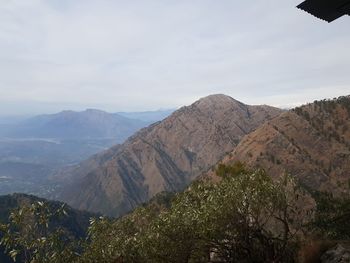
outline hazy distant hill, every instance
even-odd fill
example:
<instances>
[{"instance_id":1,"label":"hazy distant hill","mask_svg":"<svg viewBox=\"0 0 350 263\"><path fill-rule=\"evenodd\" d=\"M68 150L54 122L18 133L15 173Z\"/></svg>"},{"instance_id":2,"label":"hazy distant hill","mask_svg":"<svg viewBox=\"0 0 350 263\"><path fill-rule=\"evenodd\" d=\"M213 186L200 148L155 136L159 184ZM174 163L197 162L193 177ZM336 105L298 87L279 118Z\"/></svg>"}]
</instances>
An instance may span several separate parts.
<instances>
[{"instance_id":1,"label":"hazy distant hill","mask_svg":"<svg viewBox=\"0 0 350 263\"><path fill-rule=\"evenodd\" d=\"M157 121L164 117L165 112L129 113L133 115L142 116L142 120L128 118L115 113L108 113L103 111L90 109L81 112L65 111L55 114L42 115L25 119L21 117L0 117L0 194L6 194L16 192L23 192L43 196L47 196L57 185L46 179L51 173L60 167L75 164L97 153L105 150L114 145L121 143L138 130L150 124L150 119Z\"/></svg>"},{"instance_id":2,"label":"hazy distant hill","mask_svg":"<svg viewBox=\"0 0 350 263\"><path fill-rule=\"evenodd\" d=\"M118 112L119 115L132 119L136 119L152 123L155 122L160 121L164 119L170 115L176 110L174 109L171 109L167 110L150 111L140 112Z\"/></svg>"},{"instance_id":3,"label":"hazy distant hill","mask_svg":"<svg viewBox=\"0 0 350 263\"><path fill-rule=\"evenodd\" d=\"M279 176L285 171L296 177L308 188L320 190L326 190L338 193L349 190L350 184L350 97L341 97L337 99L318 101L295 109L284 113L270 121L267 122L243 139L235 149L222 160L223 163L231 163L239 160L245 162L249 165L262 167L269 171L273 176Z\"/></svg>"},{"instance_id":4,"label":"hazy distant hill","mask_svg":"<svg viewBox=\"0 0 350 263\"><path fill-rule=\"evenodd\" d=\"M37 116L21 122L14 127L8 132L7 137L16 138L47 138L70 139L81 139L104 138L112 138L117 142L121 142L138 130L148 124L148 122L124 117L118 114L109 113L99 110L89 109L81 112L69 111L65 111L55 114Z\"/></svg>"},{"instance_id":5,"label":"hazy distant hill","mask_svg":"<svg viewBox=\"0 0 350 263\"><path fill-rule=\"evenodd\" d=\"M119 215L128 211L162 191L174 191L183 189L202 172L209 168L224 156L228 152L233 150L243 136L249 133L266 121L280 114L282 110L267 106L249 106L224 95L213 95L202 99L187 107L183 107L161 122L144 129L137 133L120 146L96 157L90 167L87 162L72 169L71 177L73 182L65 186L59 197L76 208L102 212L111 215Z\"/></svg>"}]
</instances>

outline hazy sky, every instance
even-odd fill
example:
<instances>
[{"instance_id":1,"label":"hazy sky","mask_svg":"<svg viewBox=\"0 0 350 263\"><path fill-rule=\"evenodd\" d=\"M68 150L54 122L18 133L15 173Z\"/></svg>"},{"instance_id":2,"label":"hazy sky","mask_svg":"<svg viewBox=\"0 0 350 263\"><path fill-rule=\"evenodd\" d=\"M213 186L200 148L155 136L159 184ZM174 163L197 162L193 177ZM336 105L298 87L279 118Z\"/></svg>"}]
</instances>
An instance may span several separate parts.
<instances>
[{"instance_id":1,"label":"hazy sky","mask_svg":"<svg viewBox=\"0 0 350 263\"><path fill-rule=\"evenodd\" d=\"M290 106L322 98L350 94L350 17L346 16L330 24L317 19L295 8L302 1L280 0L260 0L248 1L226 0L33 0L0 0L0 115L29 113L50 112L66 109L98 108L110 111L148 110L162 108L172 108L188 104L203 96L215 93L223 93L249 104L269 104L277 106Z\"/></svg>"}]
</instances>

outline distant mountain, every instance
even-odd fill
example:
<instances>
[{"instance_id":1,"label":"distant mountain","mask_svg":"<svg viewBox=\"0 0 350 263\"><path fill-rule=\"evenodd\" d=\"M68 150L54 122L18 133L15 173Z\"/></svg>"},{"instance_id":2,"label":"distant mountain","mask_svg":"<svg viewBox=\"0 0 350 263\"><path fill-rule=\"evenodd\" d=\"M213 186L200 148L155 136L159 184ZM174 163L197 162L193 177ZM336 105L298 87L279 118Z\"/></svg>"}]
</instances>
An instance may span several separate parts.
<instances>
[{"instance_id":1,"label":"distant mountain","mask_svg":"<svg viewBox=\"0 0 350 263\"><path fill-rule=\"evenodd\" d=\"M138 130L150 124L151 122L134 119L130 119L117 114L108 113L103 111L90 109L82 112L66 111L55 114L42 115L25 119L22 117L0 117L0 194L7 194L15 192L22 192L46 197L57 186L46 178L54 171L60 167L75 164L97 153L105 150L112 146L123 142L130 136Z\"/></svg>"},{"instance_id":2,"label":"distant mountain","mask_svg":"<svg viewBox=\"0 0 350 263\"><path fill-rule=\"evenodd\" d=\"M15 126L19 123L29 118L28 116L0 116L0 138L8 135Z\"/></svg>"},{"instance_id":3,"label":"distant mountain","mask_svg":"<svg viewBox=\"0 0 350 263\"><path fill-rule=\"evenodd\" d=\"M160 121L164 119L170 115L176 110L174 109L170 109L168 110L149 111L141 112L120 112L116 113L127 118L131 119L135 119L144 121L152 123L155 122Z\"/></svg>"},{"instance_id":4,"label":"distant mountain","mask_svg":"<svg viewBox=\"0 0 350 263\"><path fill-rule=\"evenodd\" d=\"M200 174L208 169L224 156L228 152L232 151L243 137L258 127L266 121L281 114L282 110L267 106L249 106L224 95L212 95L199 100L190 106L181 108L162 121L141 130L120 146L92 159L92 163L87 162L71 168L71 174L66 174L65 178L69 183L63 187L62 191L58 193L58 197L76 208L105 213L109 215L117 216L129 211L138 205L147 201L158 193L164 191L177 191L183 189Z\"/></svg>"},{"instance_id":5,"label":"distant mountain","mask_svg":"<svg viewBox=\"0 0 350 263\"><path fill-rule=\"evenodd\" d=\"M292 110L284 113L277 117L267 122L244 138L235 149L224 158L221 162L228 164L236 161L242 161L251 166L258 166L266 169L274 176L279 176L285 172L287 172L299 179L302 184L309 189L330 191L337 194L349 191L350 181L350 96L331 100L315 101L315 102Z\"/></svg>"},{"instance_id":6,"label":"distant mountain","mask_svg":"<svg viewBox=\"0 0 350 263\"><path fill-rule=\"evenodd\" d=\"M124 117L118 114L109 113L102 111L93 109L89 109L81 112L69 111L65 111L55 114L37 116L21 122L14 127L8 132L7 137L14 138L46 138L69 139L81 139L104 138L112 138L117 142L121 142L138 130L148 124L148 122Z\"/></svg>"}]
</instances>

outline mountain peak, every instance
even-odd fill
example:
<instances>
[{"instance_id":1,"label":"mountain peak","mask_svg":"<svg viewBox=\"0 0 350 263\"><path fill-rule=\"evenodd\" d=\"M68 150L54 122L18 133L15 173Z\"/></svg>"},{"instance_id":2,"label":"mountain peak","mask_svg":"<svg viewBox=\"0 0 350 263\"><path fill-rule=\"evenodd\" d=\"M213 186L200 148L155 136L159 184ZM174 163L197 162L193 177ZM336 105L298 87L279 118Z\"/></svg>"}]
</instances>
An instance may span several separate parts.
<instances>
[{"instance_id":1,"label":"mountain peak","mask_svg":"<svg viewBox=\"0 0 350 263\"><path fill-rule=\"evenodd\" d=\"M242 137L256 128L266 121L280 114L282 110L276 109L263 109L259 106L248 106L222 94L218 94L205 97L190 105L181 108L162 121L142 130L130 138L115 151L109 151L95 159L73 169L70 175L70 184L65 186L62 192L58 194L59 198L81 209L97 211L114 216L119 216L151 198L158 193L164 191L177 191L183 189L192 181L218 161L227 152L231 152L236 146Z\"/></svg>"},{"instance_id":2,"label":"mountain peak","mask_svg":"<svg viewBox=\"0 0 350 263\"><path fill-rule=\"evenodd\" d=\"M221 107L219 108L229 107L233 105L234 104L241 106L245 105L245 104L239 101L234 99L231 97L227 95L221 94L213 94L200 99L194 104L200 107L216 107L214 108Z\"/></svg>"},{"instance_id":3,"label":"mountain peak","mask_svg":"<svg viewBox=\"0 0 350 263\"><path fill-rule=\"evenodd\" d=\"M217 103L218 102L223 102L227 101L227 102L238 101L227 95L223 94L211 94L213 95L209 95L198 100L198 102L209 102L213 103L213 102Z\"/></svg>"},{"instance_id":4,"label":"mountain peak","mask_svg":"<svg viewBox=\"0 0 350 263\"><path fill-rule=\"evenodd\" d=\"M194 107L193 106L201 111L209 113L212 115L213 113L216 117L220 118L222 117L221 115L226 112L237 111L242 111L246 112L247 110L248 105L236 100L229 96L222 94L213 94L200 99L190 106Z\"/></svg>"}]
</instances>

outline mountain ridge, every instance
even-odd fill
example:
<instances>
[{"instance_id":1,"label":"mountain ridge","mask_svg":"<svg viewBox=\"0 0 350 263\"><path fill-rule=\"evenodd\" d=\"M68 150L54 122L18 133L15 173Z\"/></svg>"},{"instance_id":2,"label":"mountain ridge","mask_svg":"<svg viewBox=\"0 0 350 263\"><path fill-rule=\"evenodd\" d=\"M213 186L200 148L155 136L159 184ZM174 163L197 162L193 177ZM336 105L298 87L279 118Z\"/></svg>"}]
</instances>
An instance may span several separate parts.
<instances>
[{"instance_id":1,"label":"mountain ridge","mask_svg":"<svg viewBox=\"0 0 350 263\"><path fill-rule=\"evenodd\" d=\"M318 190L331 192L337 194L348 191L348 185L350 188L350 175L348 171L350 170L350 96L344 96L336 99L330 100L317 101L307 104L284 113L265 123L260 127L251 133L244 137L237 147L220 161L220 163L227 164L239 161L246 163L249 166L261 167L268 170L275 178L286 172L294 176L306 187L311 190Z\"/></svg>"},{"instance_id":2,"label":"mountain ridge","mask_svg":"<svg viewBox=\"0 0 350 263\"><path fill-rule=\"evenodd\" d=\"M228 152L236 146L242 137L256 128L264 122L280 114L282 110L267 106L248 106L225 95L220 94L206 97L199 100L189 106L184 106L162 121L142 129L132 136L96 168L84 172L82 177L78 167L70 177L74 178L75 173L79 174L79 180L71 185L63 187L63 192L58 193L58 197L75 207L117 216L129 211L138 205L147 201L156 194L163 191L178 191L183 189L202 172L209 168Z\"/></svg>"},{"instance_id":3,"label":"mountain ridge","mask_svg":"<svg viewBox=\"0 0 350 263\"><path fill-rule=\"evenodd\" d=\"M70 139L113 138L120 142L124 140L139 129L147 125L148 123L138 120L133 120L114 113L108 113L104 111L93 109L86 109L88 110L78 112L69 110L62 111L58 113L39 115L21 122L10 130L8 133L11 137L32 138L51 138Z\"/></svg>"}]
</instances>

